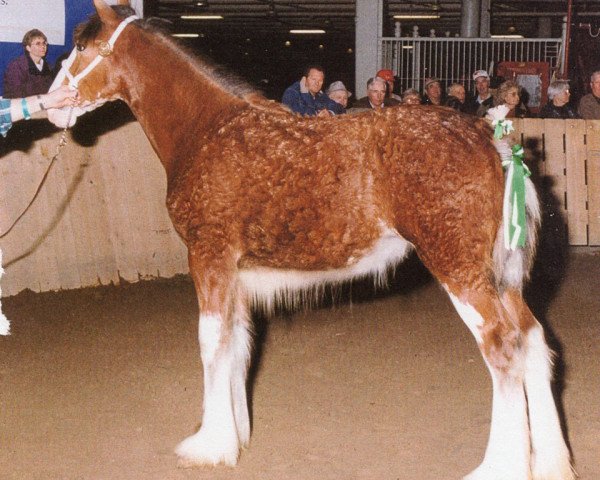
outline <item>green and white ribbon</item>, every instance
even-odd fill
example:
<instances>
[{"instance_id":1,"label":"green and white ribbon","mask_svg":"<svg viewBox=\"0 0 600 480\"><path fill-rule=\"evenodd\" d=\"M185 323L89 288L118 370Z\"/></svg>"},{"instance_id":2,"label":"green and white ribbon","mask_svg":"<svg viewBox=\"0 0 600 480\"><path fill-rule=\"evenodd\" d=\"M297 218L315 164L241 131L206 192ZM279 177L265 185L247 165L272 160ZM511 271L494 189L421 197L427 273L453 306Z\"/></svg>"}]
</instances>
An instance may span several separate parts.
<instances>
[{"instance_id":1,"label":"green and white ribbon","mask_svg":"<svg viewBox=\"0 0 600 480\"><path fill-rule=\"evenodd\" d=\"M492 122L492 126L494 126L494 139L501 139L505 135L507 135L513 131L514 131L514 127L512 125L512 121L504 119L494 119Z\"/></svg>"},{"instance_id":2,"label":"green and white ribbon","mask_svg":"<svg viewBox=\"0 0 600 480\"><path fill-rule=\"evenodd\" d=\"M503 207L504 238L505 248L512 250L525 245L526 235L525 179L531 175L529 168L523 163L524 150L522 146L517 144L512 147L512 154L511 159L502 161L502 165L507 171Z\"/></svg>"}]
</instances>

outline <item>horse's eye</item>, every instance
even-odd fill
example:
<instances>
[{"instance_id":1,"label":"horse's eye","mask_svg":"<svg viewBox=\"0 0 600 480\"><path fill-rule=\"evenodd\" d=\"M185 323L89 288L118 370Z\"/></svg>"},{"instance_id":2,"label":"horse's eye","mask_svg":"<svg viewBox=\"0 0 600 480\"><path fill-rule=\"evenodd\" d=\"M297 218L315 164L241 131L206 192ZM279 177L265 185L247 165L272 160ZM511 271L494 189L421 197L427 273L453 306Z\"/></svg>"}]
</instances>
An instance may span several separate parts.
<instances>
[{"instance_id":1,"label":"horse's eye","mask_svg":"<svg viewBox=\"0 0 600 480\"><path fill-rule=\"evenodd\" d=\"M77 43L79 44L76 44L76 49L81 52L81 51L85 50L85 45L81 44Z\"/></svg>"}]
</instances>

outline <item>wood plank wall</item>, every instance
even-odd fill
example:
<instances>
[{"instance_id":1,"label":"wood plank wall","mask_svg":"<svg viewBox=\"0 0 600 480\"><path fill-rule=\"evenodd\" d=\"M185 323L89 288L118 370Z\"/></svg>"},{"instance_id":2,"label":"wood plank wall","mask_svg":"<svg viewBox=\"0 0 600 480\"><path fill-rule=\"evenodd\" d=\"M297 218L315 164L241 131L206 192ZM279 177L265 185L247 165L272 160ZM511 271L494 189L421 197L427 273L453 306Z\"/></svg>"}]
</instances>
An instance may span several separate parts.
<instances>
[{"instance_id":1,"label":"wood plank wall","mask_svg":"<svg viewBox=\"0 0 600 480\"><path fill-rule=\"evenodd\" d=\"M38 198L29 211L8 235L0 240L6 273L3 278L2 294L7 297L28 288L34 291L68 289L158 277L170 277L188 271L186 249L172 227L164 205L166 186L164 170L138 124L131 121L99 137L95 145L83 147L71 140L63 150L59 160L54 166ZM534 181L548 180L568 225L569 244L574 245L600 245L600 121L573 121L528 119L515 121L514 138L526 147L526 161L535 173ZM36 141L26 150L13 150L0 158L0 232L4 232L30 200L55 150L60 134L56 133Z\"/></svg>"},{"instance_id":2,"label":"wood plank wall","mask_svg":"<svg viewBox=\"0 0 600 480\"><path fill-rule=\"evenodd\" d=\"M166 178L164 170L138 123L130 122L100 137L94 146L80 147L71 139L52 168L40 195L24 217L0 243L4 256L5 274L1 291L4 296L14 295L27 287L35 292L119 283L122 279L132 283L142 278L168 277L187 272L187 251L172 226L165 207ZM30 200L55 150L59 137L58 133L37 141L28 151L13 151L0 159L0 229L3 233Z\"/></svg>"},{"instance_id":3,"label":"wood plank wall","mask_svg":"<svg viewBox=\"0 0 600 480\"><path fill-rule=\"evenodd\" d=\"M514 121L516 133L512 137L526 147L526 161L537 174L538 182L543 176L551 188L552 194L558 202L567 225L568 243L575 246L600 246L600 121L532 119Z\"/></svg>"}]
</instances>

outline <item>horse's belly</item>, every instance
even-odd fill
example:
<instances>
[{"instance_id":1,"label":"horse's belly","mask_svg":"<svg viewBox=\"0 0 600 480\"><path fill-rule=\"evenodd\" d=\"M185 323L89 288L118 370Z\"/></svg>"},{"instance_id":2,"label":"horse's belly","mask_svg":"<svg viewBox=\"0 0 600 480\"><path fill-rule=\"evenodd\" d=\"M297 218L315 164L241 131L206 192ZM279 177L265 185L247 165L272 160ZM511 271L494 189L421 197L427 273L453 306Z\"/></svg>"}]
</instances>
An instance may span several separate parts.
<instances>
[{"instance_id":1,"label":"horse's belly","mask_svg":"<svg viewBox=\"0 0 600 480\"><path fill-rule=\"evenodd\" d=\"M378 283L384 283L389 270L403 260L411 248L411 244L393 229L385 229L380 237L374 243L372 247L358 256L348 258L345 266L341 268L317 270L284 269L256 266L240 269L240 279L251 300L254 305L269 311L277 304L296 305L304 301L307 293L318 289L324 285L338 283L355 278L373 276Z\"/></svg>"}]
</instances>

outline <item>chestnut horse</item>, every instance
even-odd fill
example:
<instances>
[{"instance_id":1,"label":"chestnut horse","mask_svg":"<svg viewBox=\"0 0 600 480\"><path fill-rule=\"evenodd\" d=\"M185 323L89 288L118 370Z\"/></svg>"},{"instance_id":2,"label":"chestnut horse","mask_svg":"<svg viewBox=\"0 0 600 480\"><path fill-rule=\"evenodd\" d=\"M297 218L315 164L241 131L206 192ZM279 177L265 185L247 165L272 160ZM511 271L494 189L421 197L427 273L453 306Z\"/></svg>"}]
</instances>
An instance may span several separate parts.
<instances>
[{"instance_id":1,"label":"chestnut horse","mask_svg":"<svg viewBox=\"0 0 600 480\"><path fill-rule=\"evenodd\" d=\"M457 311L474 336L493 379L493 404L489 440L482 464L466 478L514 480L574 478L551 389L551 353L545 342L543 330L523 300L521 291L532 262L539 211L534 188L527 182L528 246L512 251L504 249L502 222L504 176L499 155L486 122L445 108L406 106L323 119L300 118L214 66L181 50L171 38L154 30L148 22L134 18L127 6L109 7L101 0L94 1L98 13L78 29L75 48L59 80L78 87L83 109L91 109L104 102L121 99L130 106L162 162L168 179L167 206L175 228L188 247L190 269L199 302L199 340L204 371L203 419L199 431L182 442L175 450L184 466L236 464L240 450L249 444L250 432L246 382L252 347L250 309L255 304L270 310L276 302L301 302L304 293L327 284L370 275L379 281L413 249L445 289ZM65 125L64 112L52 111L49 118L58 125Z\"/></svg>"}]
</instances>

